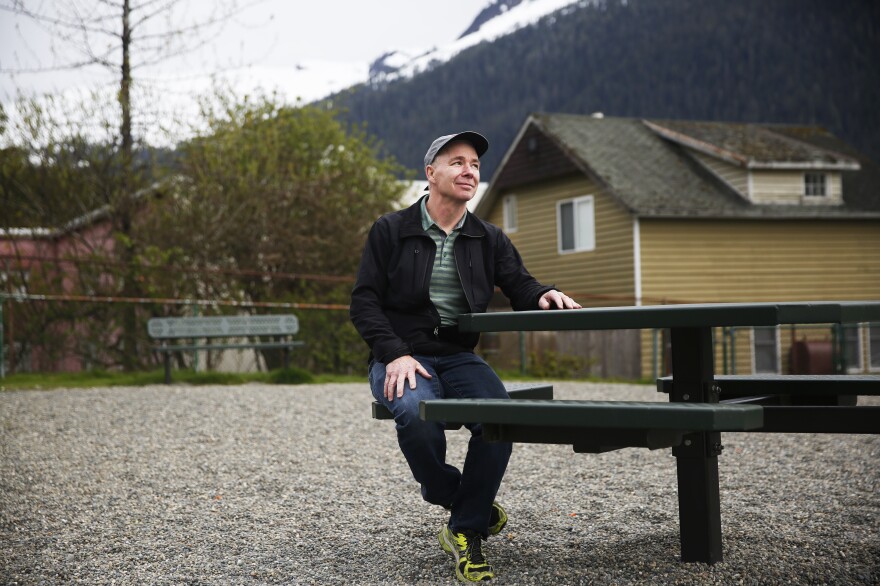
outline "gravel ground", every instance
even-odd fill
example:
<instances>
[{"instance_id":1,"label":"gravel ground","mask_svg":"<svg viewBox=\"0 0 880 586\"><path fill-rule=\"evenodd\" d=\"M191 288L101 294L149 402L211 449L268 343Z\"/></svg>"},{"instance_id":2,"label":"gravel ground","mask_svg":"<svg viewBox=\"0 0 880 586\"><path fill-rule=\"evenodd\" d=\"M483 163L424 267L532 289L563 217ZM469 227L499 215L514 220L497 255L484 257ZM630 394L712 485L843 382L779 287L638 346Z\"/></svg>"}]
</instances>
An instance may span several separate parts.
<instances>
[{"instance_id":1,"label":"gravel ground","mask_svg":"<svg viewBox=\"0 0 880 586\"><path fill-rule=\"evenodd\" d=\"M455 584L452 560L437 545L435 534L446 519L441 509L424 504L399 452L391 422L371 420L367 384L281 386L104 388L0 393L0 581L4 584ZM499 497L512 518L505 532L487 542L487 553L498 574L495 584L880 584L880 436L724 434L725 451L720 461L724 562L713 565L680 563L675 468L670 450L629 449L600 455L574 454L568 446L517 445ZM556 398L666 400L647 386L556 383ZM465 431L450 432L450 461L461 462L466 441Z\"/></svg>"}]
</instances>

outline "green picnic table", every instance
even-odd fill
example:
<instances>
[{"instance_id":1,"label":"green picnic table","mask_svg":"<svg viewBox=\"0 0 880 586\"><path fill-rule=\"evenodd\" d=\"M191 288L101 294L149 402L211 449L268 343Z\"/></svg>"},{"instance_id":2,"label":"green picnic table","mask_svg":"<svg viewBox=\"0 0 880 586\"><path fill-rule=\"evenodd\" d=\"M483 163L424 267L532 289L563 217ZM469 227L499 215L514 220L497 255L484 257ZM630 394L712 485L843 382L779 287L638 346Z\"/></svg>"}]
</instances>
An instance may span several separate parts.
<instances>
[{"instance_id":1,"label":"green picnic table","mask_svg":"<svg viewBox=\"0 0 880 586\"><path fill-rule=\"evenodd\" d=\"M456 400L425 401L421 405L421 417L427 420L482 424L486 440L562 444L571 444L576 452L601 452L625 447L670 448L676 458L682 562L721 562L722 553L718 457L722 451L721 432L880 433L880 407L830 404L816 405L766 405L759 402L769 394L849 395L880 394L880 377L828 378L744 377L734 380L715 376L712 328L727 326L776 326L784 324L836 324L880 321L880 301L864 302L813 302L694 304L468 314L459 317L459 329L472 332L593 330L668 328L671 332L672 376L658 381L658 389L669 394L669 402L579 401L513 399L496 401ZM734 390L735 397L722 401L724 386ZM754 385L756 400L750 400L748 386Z\"/></svg>"}]
</instances>

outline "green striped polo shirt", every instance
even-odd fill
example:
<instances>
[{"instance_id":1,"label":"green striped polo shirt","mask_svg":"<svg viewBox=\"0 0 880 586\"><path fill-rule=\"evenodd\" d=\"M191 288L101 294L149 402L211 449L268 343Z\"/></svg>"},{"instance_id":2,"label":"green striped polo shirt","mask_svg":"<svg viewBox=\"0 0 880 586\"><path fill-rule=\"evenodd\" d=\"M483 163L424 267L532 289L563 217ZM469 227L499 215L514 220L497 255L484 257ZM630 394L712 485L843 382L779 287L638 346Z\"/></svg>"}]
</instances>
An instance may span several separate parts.
<instances>
[{"instance_id":1,"label":"green striped polo shirt","mask_svg":"<svg viewBox=\"0 0 880 586\"><path fill-rule=\"evenodd\" d=\"M436 251L430 285L430 298L441 318L441 326L447 326L457 324L457 316L470 310L461 285L460 278L455 264L454 247L454 242L460 234L466 216L466 212L449 235L445 234L429 215L426 207L427 197L421 199L422 227L435 243Z\"/></svg>"}]
</instances>

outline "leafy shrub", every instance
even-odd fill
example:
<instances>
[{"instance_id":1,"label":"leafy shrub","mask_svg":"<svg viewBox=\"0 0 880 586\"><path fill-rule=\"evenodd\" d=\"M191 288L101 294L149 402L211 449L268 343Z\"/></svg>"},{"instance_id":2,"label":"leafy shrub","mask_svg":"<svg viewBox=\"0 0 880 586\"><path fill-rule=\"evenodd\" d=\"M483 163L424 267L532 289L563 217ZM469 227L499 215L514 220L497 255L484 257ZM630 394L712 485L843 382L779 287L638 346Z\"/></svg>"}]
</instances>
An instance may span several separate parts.
<instances>
[{"instance_id":1,"label":"leafy shrub","mask_svg":"<svg viewBox=\"0 0 880 586\"><path fill-rule=\"evenodd\" d=\"M272 370L269 376L269 382L275 384L306 384L314 382L314 377L306 370L294 367L284 369Z\"/></svg>"},{"instance_id":2,"label":"leafy shrub","mask_svg":"<svg viewBox=\"0 0 880 586\"><path fill-rule=\"evenodd\" d=\"M529 356L529 362L528 371L530 375L540 378L571 378L577 373L582 372L586 366L586 360L582 357L571 355L561 354L551 350L545 350L539 354L532 352Z\"/></svg>"}]
</instances>

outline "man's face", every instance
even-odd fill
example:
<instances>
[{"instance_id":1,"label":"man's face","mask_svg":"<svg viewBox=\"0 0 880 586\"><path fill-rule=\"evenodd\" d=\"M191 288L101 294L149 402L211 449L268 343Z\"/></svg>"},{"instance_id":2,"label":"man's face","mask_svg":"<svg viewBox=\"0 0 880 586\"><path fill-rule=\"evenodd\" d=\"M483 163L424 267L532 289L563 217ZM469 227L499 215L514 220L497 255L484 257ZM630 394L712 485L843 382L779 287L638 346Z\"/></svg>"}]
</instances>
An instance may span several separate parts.
<instances>
[{"instance_id":1,"label":"man's face","mask_svg":"<svg viewBox=\"0 0 880 586\"><path fill-rule=\"evenodd\" d=\"M433 163L426 168L426 174L433 193L436 193L442 197L448 197L466 202L471 200L474 196L480 179L480 163L474 147L465 141L458 141L448 145L438 154Z\"/></svg>"}]
</instances>

